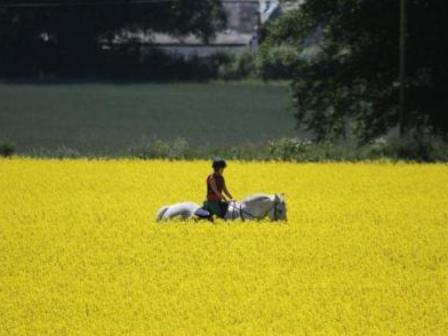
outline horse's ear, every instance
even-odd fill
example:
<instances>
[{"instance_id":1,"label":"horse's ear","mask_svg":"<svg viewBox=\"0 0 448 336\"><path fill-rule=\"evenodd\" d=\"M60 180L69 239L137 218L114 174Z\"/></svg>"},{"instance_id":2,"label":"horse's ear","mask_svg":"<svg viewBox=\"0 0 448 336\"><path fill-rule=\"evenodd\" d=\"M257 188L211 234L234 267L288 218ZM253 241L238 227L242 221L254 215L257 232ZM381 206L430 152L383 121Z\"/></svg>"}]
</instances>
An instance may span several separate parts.
<instances>
[{"instance_id":1,"label":"horse's ear","mask_svg":"<svg viewBox=\"0 0 448 336\"><path fill-rule=\"evenodd\" d=\"M279 202L285 202L285 194L283 193L279 193L281 194L276 194L276 200Z\"/></svg>"}]
</instances>

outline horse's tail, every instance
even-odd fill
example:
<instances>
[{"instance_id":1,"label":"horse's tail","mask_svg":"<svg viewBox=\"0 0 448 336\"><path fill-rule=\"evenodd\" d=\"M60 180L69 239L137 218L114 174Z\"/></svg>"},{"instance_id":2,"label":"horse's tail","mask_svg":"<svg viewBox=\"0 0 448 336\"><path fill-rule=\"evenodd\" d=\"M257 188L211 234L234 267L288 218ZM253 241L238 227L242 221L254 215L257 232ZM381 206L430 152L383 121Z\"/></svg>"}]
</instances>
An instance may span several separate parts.
<instances>
[{"instance_id":1,"label":"horse's tail","mask_svg":"<svg viewBox=\"0 0 448 336\"><path fill-rule=\"evenodd\" d=\"M165 206L161 208L158 212L156 216L156 221L161 221L164 215L167 211L169 208L169 206Z\"/></svg>"}]
</instances>

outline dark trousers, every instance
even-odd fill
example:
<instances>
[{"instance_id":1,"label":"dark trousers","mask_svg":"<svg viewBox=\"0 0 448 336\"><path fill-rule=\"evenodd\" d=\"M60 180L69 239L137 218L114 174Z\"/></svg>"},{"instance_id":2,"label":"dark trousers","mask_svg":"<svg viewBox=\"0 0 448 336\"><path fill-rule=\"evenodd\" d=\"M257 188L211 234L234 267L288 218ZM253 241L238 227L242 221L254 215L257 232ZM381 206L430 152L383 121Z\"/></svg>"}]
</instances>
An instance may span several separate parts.
<instances>
[{"instance_id":1,"label":"dark trousers","mask_svg":"<svg viewBox=\"0 0 448 336\"><path fill-rule=\"evenodd\" d=\"M204 204L204 208L211 212L214 216L215 215L220 218L224 218L226 213L228 209L229 204L227 202L221 201L206 201Z\"/></svg>"}]
</instances>

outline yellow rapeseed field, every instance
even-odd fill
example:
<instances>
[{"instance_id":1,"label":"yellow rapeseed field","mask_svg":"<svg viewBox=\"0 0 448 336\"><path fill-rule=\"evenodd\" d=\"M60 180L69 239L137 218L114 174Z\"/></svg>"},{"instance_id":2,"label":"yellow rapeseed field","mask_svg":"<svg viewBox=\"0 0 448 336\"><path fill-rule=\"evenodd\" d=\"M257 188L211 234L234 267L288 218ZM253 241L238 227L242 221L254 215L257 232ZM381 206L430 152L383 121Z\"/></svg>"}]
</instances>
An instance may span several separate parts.
<instances>
[{"instance_id":1,"label":"yellow rapeseed field","mask_svg":"<svg viewBox=\"0 0 448 336\"><path fill-rule=\"evenodd\" d=\"M205 180L210 171L210 162L183 162L120 160L40 160L18 159L0 159L0 335L180 335L420 335L448 335L448 166L440 164L432 165L380 163L342 164L248 163L230 162L225 174L229 189L238 199L256 192L285 192L287 199L289 223L257 222L181 222L155 223L156 210L162 205L188 200L200 203L205 195Z\"/></svg>"}]
</instances>

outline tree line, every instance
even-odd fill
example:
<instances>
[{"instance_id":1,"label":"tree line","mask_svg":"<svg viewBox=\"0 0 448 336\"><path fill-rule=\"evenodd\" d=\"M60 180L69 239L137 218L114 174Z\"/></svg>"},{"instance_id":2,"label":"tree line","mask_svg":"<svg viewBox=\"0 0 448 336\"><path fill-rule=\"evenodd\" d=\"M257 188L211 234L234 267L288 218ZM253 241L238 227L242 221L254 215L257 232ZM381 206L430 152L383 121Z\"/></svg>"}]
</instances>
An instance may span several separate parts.
<instances>
[{"instance_id":1,"label":"tree line","mask_svg":"<svg viewBox=\"0 0 448 336\"><path fill-rule=\"evenodd\" d=\"M444 0L406 0L407 17L406 42L406 79L400 84L399 64L400 0L307 0L300 6L264 26L260 32L261 44L255 63L263 69L261 78L291 78L292 99L298 125L312 131L317 142L334 141L354 136L362 143L367 143L397 128L400 122L399 103L399 90L402 83L406 92L406 107L402 125L406 134L421 138L430 133L448 141L448 85L448 64L445 59L448 54L448 21L445 17L448 12L448 2ZM133 3L129 1L109 0L105 6L104 2L87 1L76 7L70 0L46 0L55 6L14 7L17 1L0 0L0 75L23 75L42 72L65 74L96 73L113 69L125 69L141 62L142 53L139 44L131 41L124 46L113 46L113 40L125 31L164 32L179 35L193 33L202 37L205 41L225 26L226 18L220 0L180 0ZM182 60L170 64L157 52L153 58L154 64L162 65L152 68L179 72L173 64L183 67ZM248 74L253 69L252 60L243 59L237 64ZM201 61L197 59L192 74L202 67ZM203 61L220 64L219 58Z\"/></svg>"},{"instance_id":2,"label":"tree line","mask_svg":"<svg viewBox=\"0 0 448 336\"><path fill-rule=\"evenodd\" d=\"M47 0L41 3L33 2L0 0L0 75L24 75L42 72L46 73L61 74L97 73L109 63L111 67L126 66L126 63L138 62L140 49L138 43L130 42L121 47L113 44L115 38L127 32L143 31L149 35L153 32L163 32L175 35L195 34L206 40L212 37L225 24L225 17L220 0L188 0L152 1L112 0L108 1L88 0L81 2L66 0Z\"/></svg>"},{"instance_id":3,"label":"tree line","mask_svg":"<svg viewBox=\"0 0 448 336\"><path fill-rule=\"evenodd\" d=\"M293 73L292 91L297 120L299 124L313 131L318 141L332 141L347 137L349 132L365 143L396 129L400 121L399 104L399 61L400 1L380 0L308 0L300 7L268 25L267 38L261 51L266 53L275 48L293 48L296 56L290 61L289 68ZM404 85L406 96L403 123L404 134L419 139L429 134L438 136L448 140L448 63L445 58L448 53L448 21L445 17L448 13L448 2L441 0L406 0L405 7L407 14L406 36L406 75Z\"/></svg>"}]
</instances>

